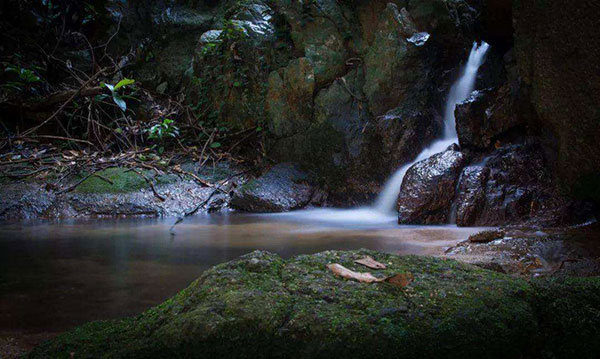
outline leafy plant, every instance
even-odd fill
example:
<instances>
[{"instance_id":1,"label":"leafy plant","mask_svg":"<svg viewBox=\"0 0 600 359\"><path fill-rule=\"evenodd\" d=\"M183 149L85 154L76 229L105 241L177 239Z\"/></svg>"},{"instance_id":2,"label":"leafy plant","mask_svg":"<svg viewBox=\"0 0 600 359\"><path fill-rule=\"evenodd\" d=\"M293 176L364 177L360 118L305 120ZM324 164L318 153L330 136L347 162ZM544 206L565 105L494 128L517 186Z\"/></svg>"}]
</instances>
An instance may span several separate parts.
<instances>
[{"instance_id":1,"label":"leafy plant","mask_svg":"<svg viewBox=\"0 0 600 359\"><path fill-rule=\"evenodd\" d=\"M39 82L41 82L41 78L35 74L33 70L25 68L20 68L13 65L9 65L5 67L5 72L13 73L17 74L21 82L27 83L29 84Z\"/></svg>"},{"instance_id":2,"label":"leafy plant","mask_svg":"<svg viewBox=\"0 0 600 359\"><path fill-rule=\"evenodd\" d=\"M179 128L175 125L173 119L165 118L162 122L155 125L150 128L147 132L149 133L148 138L152 140L159 140L161 141L168 137L175 138L179 136Z\"/></svg>"},{"instance_id":3,"label":"leafy plant","mask_svg":"<svg viewBox=\"0 0 600 359\"><path fill-rule=\"evenodd\" d=\"M108 84L104 83L102 85L110 90L111 92L113 102L124 112L127 110L127 105L124 99L128 97L121 94L119 91L121 89L134 84L136 80L124 78L115 85Z\"/></svg>"}]
</instances>

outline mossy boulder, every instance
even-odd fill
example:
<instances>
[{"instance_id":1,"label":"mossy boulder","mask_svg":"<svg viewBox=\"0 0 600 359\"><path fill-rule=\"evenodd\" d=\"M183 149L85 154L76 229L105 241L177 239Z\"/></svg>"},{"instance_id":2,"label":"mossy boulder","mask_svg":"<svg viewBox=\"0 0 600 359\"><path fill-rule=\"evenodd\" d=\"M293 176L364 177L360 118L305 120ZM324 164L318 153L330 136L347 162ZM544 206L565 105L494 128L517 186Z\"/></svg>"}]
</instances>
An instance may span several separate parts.
<instances>
[{"instance_id":1,"label":"mossy boulder","mask_svg":"<svg viewBox=\"0 0 600 359\"><path fill-rule=\"evenodd\" d=\"M60 336L34 350L29 358L70 358L72 352L76 358L190 358L194 357L261 358L274 357L297 358L338 357L357 358L497 358L540 357L540 353L549 358L558 353L572 353L587 350L581 357L591 358L598 354L600 313L599 280L595 278L529 284L524 280L453 261L428 257L400 256L364 250L356 251L331 251L284 260L275 254L257 251L212 268L175 297L137 317L118 321L91 323ZM380 278L399 273L411 273L415 279L404 288L385 283L362 283L337 277L325 266L336 262L356 271L370 271ZM353 262L367 254L388 266L385 270L372 271ZM583 332L585 341L580 350L575 336ZM564 345L558 345L565 335L573 340Z\"/></svg>"},{"instance_id":2,"label":"mossy boulder","mask_svg":"<svg viewBox=\"0 0 600 359\"><path fill-rule=\"evenodd\" d=\"M142 175L137 172L127 168L115 167L99 171L88 178L76 187L75 192L80 193L125 193L137 191L143 188L149 188L148 184ZM157 176L154 180L155 184L166 184L178 180L176 176L163 175L165 176ZM150 179L154 177L152 171L143 171L143 175Z\"/></svg>"}]
</instances>

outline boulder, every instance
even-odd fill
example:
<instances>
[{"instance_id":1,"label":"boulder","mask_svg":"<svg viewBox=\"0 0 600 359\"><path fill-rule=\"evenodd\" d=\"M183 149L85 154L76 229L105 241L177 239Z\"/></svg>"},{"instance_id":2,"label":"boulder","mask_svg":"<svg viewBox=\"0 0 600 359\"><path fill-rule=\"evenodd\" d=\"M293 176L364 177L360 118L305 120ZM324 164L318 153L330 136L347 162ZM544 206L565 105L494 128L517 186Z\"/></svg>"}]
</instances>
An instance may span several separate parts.
<instances>
[{"instance_id":1,"label":"boulder","mask_svg":"<svg viewBox=\"0 0 600 359\"><path fill-rule=\"evenodd\" d=\"M511 130L525 123L516 112L517 108L513 101L513 97L508 86L506 84L497 90L489 89L479 91L475 91L462 103L457 105L455 110L456 126L459 142L462 147L471 147L479 149L484 149L491 148L495 143L496 139L510 130Z\"/></svg>"},{"instance_id":2,"label":"boulder","mask_svg":"<svg viewBox=\"0 0 600 359\"><path fill-rule=\"evenodd\" d=\"M391 173L405 163L412 161L426 146L434 141L442 131L443 127L442 119L438 112L431 109L427 109L412 108L406 105L387 112L386 114L375 119L376 123L376 133L379 138L373 141L377 143L380 148L380 156L383 160L379 167L386 170L384 173Z\"/></svg>"},{"instance_id":3,"label":"boulder","mask_svg":"<svg viewBox=\"0 0 600 359\"><path fill-rule=\"evenodd\" d=\"M315 74L311 63L305 58L298 58L290 62L288 66L281 70L272 72L269 76L268 85L268 91L266 99L266 110L269 121L269 127L273 134L278 137L288 137L307 129L313 120L313 96L315 89Z\"/></svg>"},{"instance_id":4,"label":"boulder","mask_svg":"<svg viewBox=\"0 0 600 359\"><path fill-rule=\"evenodd\" d=\"M398 222L402 224L434 224L447 223L450 213L451 204L455 194L455 189L458 177L466 161L466 155L454 149L449 150L436 154L422 161L418 162L408 169L402 183L398 201Z\"/></svg>"},{"instance_id":5,"label":"boulder","mask_svg":"<svg viewBox=\"0 0 600 359\"><path fill-rule=\"evenodd\" d=\"M241 210L253 212L279 212L302 208L307 205L311 201L314 191L313 187L307 184L308 176L297 168L297 166L289 163L282 163L271 168L266 174L243 185L235 191L232 197L230 205L234 208Z\"/></svg>"},{"instance_id":6,"label":"boulder","mask_svg":"<svg viewBox=\"0 0 600 359\"><path fill-rule=\"evenodd\" d=\"M358 251L331 251L299 256L286 260L272 253L256 251L208 270L187 288L162 304L134 318L90 323L63 334L37 348L29 355L30 359L71 357L71 353L83 358L281 358L440 358L507 358L530 357L571 357L594 358L600 354L600 301L598 297L600 282L598 278L577 278L558 281L527 281L454 261L428 257L404 256L362 250ZM379 278L400 274L413 279L396 285L389 283L363 283L336 277L326 266L335 262L355 271L366 272L366 268L353 262L367 254L388 267L373 274Z\"/></svg>"},{"instance_id":7,"label":"boulder","mask_svg":"<svg viewBox=\"0 0 600 359\"><path fill-rule=\"evenodd\" d=\"M584 221L587 217L584 204L570 200L562 195L553 181L540 144L535 142L528 142L523 144L508 145L498 149L481 162L464 168L458 185L456 221L459 226L476 226L530 223L549 225L569 224L575 221Z\"/></svg>"}]
</instances>

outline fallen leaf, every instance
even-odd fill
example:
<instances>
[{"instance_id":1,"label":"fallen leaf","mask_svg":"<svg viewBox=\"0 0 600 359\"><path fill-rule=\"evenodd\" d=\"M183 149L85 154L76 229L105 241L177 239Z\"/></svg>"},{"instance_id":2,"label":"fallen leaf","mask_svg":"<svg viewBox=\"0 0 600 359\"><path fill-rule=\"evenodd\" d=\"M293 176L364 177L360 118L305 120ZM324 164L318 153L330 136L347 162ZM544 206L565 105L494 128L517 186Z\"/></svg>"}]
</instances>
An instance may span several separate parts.
<instances>
[{"instance_id":1,"label":"fallen leaf","mask_svg":"<svg viewBox=\"0 0 600 359\"><path fill-rule=\"evenodd\" d=\"M360 264L372 269L384 269L386 268L385 264L375 261L371 256L366 256L358 260L355 260L355 263Z\"/></svg>"},{"instance_id":2,"label":"fallen leaf","mask_svg":"<svg viewBox=\"0 0 600 359\"><path fill-rule=\"evenodd\" d=\"M355 272L339 264L335 263L327 265L328 269L332 271L334 274L347 279L352 279L356 280L360 282L367 283L380 282L385 279L380 279L375 277L370 273L367 272L363 273L359 272Z\"/></svg>"},{"instance_id":3,"label":"fallen leaf","mask_svg":"<svg viewBox=\"0 0 600 359\"><path fill-rule=\"evenodd\" d=\"M407 286L414 280L414 276L410 272L408 273L403 273L392 276L389 277L384 279L384 281L390 284L401 288L405 288Z\"/></svg>"}]
</instances>

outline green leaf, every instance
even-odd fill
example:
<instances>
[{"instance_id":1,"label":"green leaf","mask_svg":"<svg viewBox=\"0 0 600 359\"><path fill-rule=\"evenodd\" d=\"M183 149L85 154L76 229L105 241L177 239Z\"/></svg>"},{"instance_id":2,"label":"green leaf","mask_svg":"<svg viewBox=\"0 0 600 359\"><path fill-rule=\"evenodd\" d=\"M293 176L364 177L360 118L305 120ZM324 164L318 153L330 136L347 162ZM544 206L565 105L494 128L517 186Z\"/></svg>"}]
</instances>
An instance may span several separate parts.
<instances>
[{"instance_id":1,"label":"green leaf","mask_svg":"<svg viewBox=\"0 0 600 359\"><path fill-rule=\"evenodd\" d=\"M126 102L115 92L113 92L113 100L119 107L123 112L125 112L127 108Z\"/></svg>"},{"instance_id":2,"label":"green leaf","mask_svg":"<svg viewBox=\"0 0 600 359\"><path fill-rule=\"evenodd\" d=\"M101 85L106 87L107 88L112 92L114 92L114 86L106 83L101 83Z\"/></svg>"},{"instance_id":3,"label":"green leaf","mask_svg":"<svg viewBox=\"0 0 600 359\"><path fill-rule=\"evenodd\" d=\"M222 146L221 143L217 142L212 142L214 143L211 143L210 147L214 149L218 148Z\"/></svg>"},{"instance_id":4,"label":"green leaf","mask_svg":"<svg viewBox=\"0 0 600 359\"><path fill-rule=\"evenodd\" d=\"M241 83L237 81L233 83L233 87L240 87L241 85Z\"/></svg>"},{"instance_id":5,"label":"green leaf","mask_svg":"<svg viewBox=\"0 0 600 359\"><path fill-rule=\"evenodd\" d=\"M117 90L122 87L134 84L136 80L125 78L120 81L114 86L114 90Z\"/></svg>"}]
</instances>

